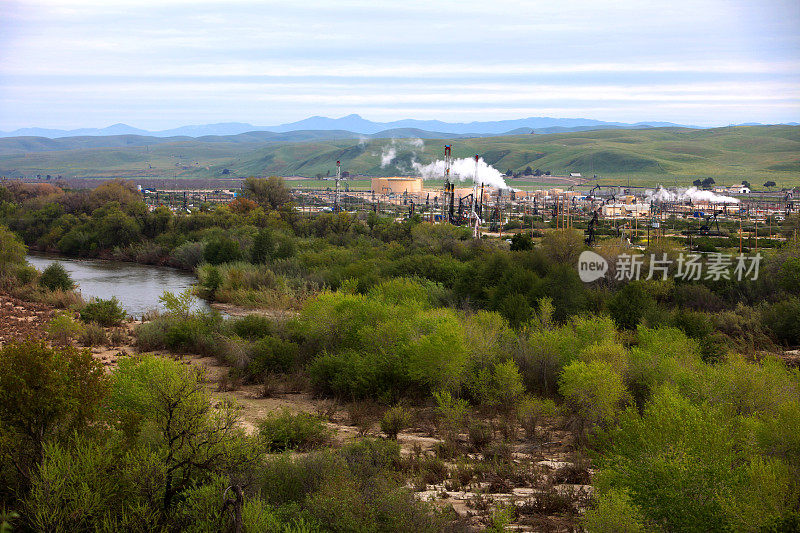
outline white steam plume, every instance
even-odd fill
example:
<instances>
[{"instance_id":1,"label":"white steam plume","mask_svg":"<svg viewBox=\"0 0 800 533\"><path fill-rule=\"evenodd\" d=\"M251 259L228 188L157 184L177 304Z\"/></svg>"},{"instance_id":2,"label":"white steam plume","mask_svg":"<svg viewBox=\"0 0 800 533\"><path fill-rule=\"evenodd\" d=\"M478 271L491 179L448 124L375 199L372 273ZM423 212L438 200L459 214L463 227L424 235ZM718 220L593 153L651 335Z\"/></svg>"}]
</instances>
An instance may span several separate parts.
<instances>
[{"instance_id":1,"label":"white steam plume","mask_svg":"<svg viewBox=\"0 0 800 533\"><path fill-rule=\"evenodd\" d=\"M390 165L397 155L397 151L394 146L388 145L383 148L381 155L381 168L384 168Z\"/></svg>"},{"instance_id":2,"label":"white steam plume","mask_svg":"<svg viewBox=\"0 0 800 533\"><path fill-rule=\"evenodd\" d=\"M660 187L655 192L650 190L646 191L646 196L648 201L683 201L690 200L694 202L723 203L721 204L732 203L739 203L739 199L729 196L719 195L711 191L701 190L696 187L692 187L688 189L678 189L676 193Z\"/></svg>"},{"instance_id":3,"label":"white steam plume","mask_svg":"<svg viewBox=\"0 0 800 533\"><path fill-rule=\"evenodd\" d=\"M424 151L424 141L418 138L410 139L400 139L400 140L393 138L390 143L383 147L380 157L381 157L381 168L384 168L392 164L396 157L398 152L397 148L403 149L407 147L411 150L412 158L412 162L416 156L416 150Z\"/></svg>"},{"instance_id":4,"label":"white steam plume","mask_svg":"<svg viewBox=\"0 0 800 533\"><path fill-rule=\"evenodd\" d=\"M470 179L478 184L482 183L491 187L507 189L509 188L505 182L502 174L496 169L480 158L478 162L478 174L476 179L475 172L475 160L471 158L454 159L451 164L451 177L456 180L463 181ZM444 174L445 162L442 160L438 160L426 165L414 162L413 165L415 170L422 175L423 179L441 179Z\"/></svg>"}]
</instances>

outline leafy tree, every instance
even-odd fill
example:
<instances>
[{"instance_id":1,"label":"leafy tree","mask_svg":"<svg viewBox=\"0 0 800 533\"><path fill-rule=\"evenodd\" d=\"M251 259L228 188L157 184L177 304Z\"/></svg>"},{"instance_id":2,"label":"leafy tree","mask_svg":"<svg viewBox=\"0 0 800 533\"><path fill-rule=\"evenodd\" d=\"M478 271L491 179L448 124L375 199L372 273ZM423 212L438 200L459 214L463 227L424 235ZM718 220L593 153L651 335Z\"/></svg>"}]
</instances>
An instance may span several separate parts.
<instances>
[{"instance_id":1,"label":"leafy tree","mask_svg":"<svg viewBox=\"0 0 800 533\"><path fill-rule=\"evenodd\" d=\"M770 189L776 186L776 182L770 180L766 182L762 185L768 189Z\"/></svg>"},{"instance_id":2,"label":"leafy tree","mask_svg":"<svg viewBox=\"0 0 800 533\"><path fill-rule=\"evenodd\" d=\"M533 168L532 170L531 166L527 166L524 171L522 175L529 176L533 174Z\"/></svg>"},{"instance_id":3,"label":"leafy tree","mask_svg":"<svg viewBox=\"0 0 800 533\"><path fill-rule=\"evenodd\" d=\"M702 180L698 179L697 179L693 181L693 185L698 188L702 186L703 184Z\"/></svg>"},{"instance_id":4,"label":"leafy tree","mask_svg":"<svg viewBox=\"0 0 800 533\"><path fill-rule=\"evenodd\" d=\"M43 270L38 282L43 286L52 291L57 290L70 290L74 288L74 283L69 274L60 262L53 262Z\"/></svg>"},{"instance_id":5,"label":"leafy tree","mask_svg":"<svg viewBox=\"0 0 800 533\"><path fill-rule=\"evenodd\" d=\"M0 274L12 274L20 265L24 264L27 248L18 236L3 226L0 226Z\"/></svg>"},{"instance_id":6,"label":"leafy tree","mask_svg":"<svg viewBox=\"0 0 800 533\"><path fill-rule=\"evenodd\" d=\"M93 217L96 221L96 228L98 244L102 247L106 248L118 246L124 246L137 241L141 238L141 228L137 220L124 212L113 203L108 209L98 209L93 213Z\"/></svg>"},{"instance_id":7,"label":"leafy tree","mask_svg":"<svg viewBox=\"0 0 800 533\"><path fill-rule=\"evenodd\" d=\"M275 248L275 245L271 229L265 228L258 232L254 238L251 253L251 262L255 264L262 264L267 262L270 260Z\"/></svg>"},{"instance_id":8,"label":"leafy tree","mask_svg":"<svg viewBox=\"0 0 800 533\"><path fill-rule=\"evenodd\" d=\"M620 373L615 370L610 363L603 361L594 361L587 363L580 361L576 361L565 367L559 380L559 392L579 417L581 434L585 423L606 425L610 424L618 413L627 393Z\"/></svg>"},{"instance_id":9,"label":"leafy tree","mask_svg":"<svg viewBox=\"0 0 800 533\"><path fill-rule=\"evenodd\" d=\"M131 444L145 440L158 449L158 457L164 472L162 506L165 513L174 506L179 495L199 482L208 481L213 474L243 475L260 461L261 454L245 436L239 425L235 406L226 400L215 405L203 381L200 369L155 356L143 356L138 358L122 358L112 384L110 406L112 417Z\"/></svg>"},{"instance_id":10,"label":"leafy tree","mask_svg":"<svg viewBox=\"0 0 800 533\"><path fill-rule=\"evenodd\" d=\"M533 243L532 238L530 233L526 232L521 232L513 235L511 239L511 243L510 247L511 251L522 251L529 250L533 248Z\"/></svg>"},{"instance_id":11,"label":"leafy tree","mask_svg":"<svg viewBox=\"0 0 800 533\"><path fill-rule=\"evenodd\" d=\"M0 349L0 472L9 476L0 493L17 490L20 496L29 484L31 475L41 460L45 442L69 438L74 432L86 429L97 414L108 390L108 379L101 363L93 358L88 350L79 351L72 347L51 348L42 342L28 341L6 345Z\"/></svg>"},{"instance_id":12,"label":"leafy tree","mask_svg":"<svg viewBox=\"0 0 800 533\"><path fill-rule=\"evenodd\" d=\"M204 250L204 257L207 262L213 265L217 265L236 261L240 259L242 255L240 246L238 242L232 239L225 237L218 237L207 243Z\"/></svg>"},{"instance_id":13,"label":"leafy tree","mask_svg":"<svg viewBox=\"0 0 800 533\"><path fill-rule=\"evenodd\" d=\"M702 180L702 186L705 188L709 188L715 184L715 180L714 179L709 177Z\"/></svg>"},{"instance_id":14,"label":"leafy tree","mask_svg":"<svg viewBox=\"0 0 800 533\"><path fill-rule=\"evenodd\" d=\"M290 190L286 186L284 180L280 177L273 176L266 179L251 177L247 178L243 186L243 193L245 197L265 206L269 206L273 209L277 209L291 200Z\"/></svg>"},{"instance_id":15,"label":"leafy tree","mask_svg":"<svg viewBox=\"0 0 800 533\"><path fill-rule=\"evenodd\" d=\"M104 182L89 193L89 201L92 209L98 208L110 203L115 202L127 210L128 208L141 203L141 196L136 189L134 183L119 179Z\"/></svg>"},{"instance_id":16,"label":"leafy tree","mask_svg":"<svg viewBox=\"0 0 800 533\"><path fill-rule=\"evenodd\" d=\"M751 438L746 431L748 424L727 414L724 409L707 404L695 404L669 387L661 387L640 414L632 408L621 417L619 426L600 433L595 443L600 452L598 456L600 501L610 488L625 491L629 498L629 505L635 506L647 520L668 531L759 531L779 517L788 515L796 501L785 497L795 490L785 467L774 460L763 460L752 455Z\"/></svg>"},{"instance_id":17,"label":"leafy tree","mask_svg":"<svg viewBox=\"0 0 800 533\"><path fill-rule=\"evenodd\" d=\"M585 247L581 233L577 231L565 229L559 230L548 231L544 236L541 243L542 249L547 258L555 262L572 266L577 264L578 258Z\"/></svg>"},{"instance_id":18,"label":"leafy tree","mask_svg":"<svg viewBox=\"0 0 800 533\"><path fill-rule=\"evenodd\" d=\"M616 292L608 302L608 309L613 319L620 328L629 329L634 329L650 311L656 305L654 299L650 295L643 287L641 283L635 282L630 282L621 289Z\"/></svg>"}]
</instances>

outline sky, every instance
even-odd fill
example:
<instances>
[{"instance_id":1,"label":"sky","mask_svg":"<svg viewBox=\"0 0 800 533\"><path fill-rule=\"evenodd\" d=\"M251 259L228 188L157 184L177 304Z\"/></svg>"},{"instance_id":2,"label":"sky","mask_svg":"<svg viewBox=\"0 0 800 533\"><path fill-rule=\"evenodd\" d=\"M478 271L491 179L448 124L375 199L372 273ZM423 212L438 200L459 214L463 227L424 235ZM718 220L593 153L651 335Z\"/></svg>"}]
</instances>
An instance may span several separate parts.
<instances>
[{"instance_id":1,"label":"sky","mask_svg":"<svg viewBox=\"0 0 800 533\"><path fill-rule=\"evenodd\" d=\"M545 0L438 1L426 0L306 0L299 2L215 0L0 0L0 131L26 127L62 128L103 127L120 122L150 130L219 122L245 122L266 127L317 115L338 117L354 113L378 122L410 118L463 122L543 116L629 122L662 121L709 126L749 122L774 123L800 121L800 0L679 0L661 1Z\"/></svg>"}]
</instances>

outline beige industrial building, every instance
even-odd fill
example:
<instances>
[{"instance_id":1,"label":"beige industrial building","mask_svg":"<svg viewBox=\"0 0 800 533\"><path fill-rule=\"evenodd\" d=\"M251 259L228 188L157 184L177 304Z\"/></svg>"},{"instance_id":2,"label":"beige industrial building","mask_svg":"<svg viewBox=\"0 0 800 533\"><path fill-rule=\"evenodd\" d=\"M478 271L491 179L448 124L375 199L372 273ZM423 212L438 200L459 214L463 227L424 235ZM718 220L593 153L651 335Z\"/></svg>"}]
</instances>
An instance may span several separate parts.
<instances>
[{"instance_id":1,"label":"beige industrial building","mask_svg":"<svg viewBox=\"0 0 800 533\"><path fill-rule=\"evenodd\" d=\"M410 194L421 193L423 188L423 181L421 178L405 177L379 177L371 179L371 190L380 194Z\"/></svg>"}]
</instances>

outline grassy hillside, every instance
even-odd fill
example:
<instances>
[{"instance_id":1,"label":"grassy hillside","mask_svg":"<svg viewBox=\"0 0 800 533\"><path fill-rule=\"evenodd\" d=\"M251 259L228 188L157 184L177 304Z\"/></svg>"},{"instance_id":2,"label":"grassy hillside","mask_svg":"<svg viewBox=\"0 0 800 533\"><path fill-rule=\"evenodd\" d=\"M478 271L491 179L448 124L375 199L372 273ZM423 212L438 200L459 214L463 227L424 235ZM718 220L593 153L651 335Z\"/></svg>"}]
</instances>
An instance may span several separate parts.
<instances>
[{"instance_id":1,"label":"grassy hillside","mask_svg":"<svg viewBox=\"0 0 800 533\"><path fill-rule=\"evenodd\" d=\"M412 173L412 161L426 163L441 157L442 144L452 142L454 157L470 157L477 153L501 172L523 170L528 166L559 175L577 171L593 181L594 174L602 184L630 179L631 184L686 184L698 178L713 177L718 183L733 183L745 179L757 186L769 179L781 186L800 184L800 126L754 126L701 130L674 128L638 130L602 130L544 135L523 135L447 140L423 140L415 144L408 140L373 139L360 141L345 138L295 142L217 142L222 139L198 139L154 145L38 152L0 156L0 174L10 177L35 175L149 177L187 177L200 178L257 175L289 175L312 176L335 172L335 160L341 160L344 170L363 175L392 175ZM397 155L390 165L381 168L381 155L394 148Z\"/></svg>"}]
</instances>

